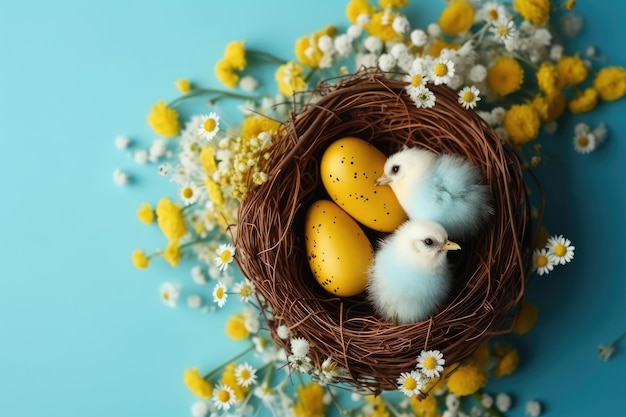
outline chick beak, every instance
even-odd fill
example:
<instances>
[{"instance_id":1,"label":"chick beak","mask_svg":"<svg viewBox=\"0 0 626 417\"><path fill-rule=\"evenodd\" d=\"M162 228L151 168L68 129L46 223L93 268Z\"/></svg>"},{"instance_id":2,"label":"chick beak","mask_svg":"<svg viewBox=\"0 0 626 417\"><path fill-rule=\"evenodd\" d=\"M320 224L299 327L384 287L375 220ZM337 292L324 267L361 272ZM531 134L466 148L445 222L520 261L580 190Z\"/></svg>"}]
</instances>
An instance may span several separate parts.
<instances>
[{"instance_id":1,"label":"chick beak","mask_svg":"<svg viewBox=\"0 0 626 417\"><path fill-rule=\"evenodd\" d=\"M448 241L447 239L442 248L445 251L455 250L459 250L461 249L460 245L456 243L449 240Z\"/></svg>"},{"instance_id":2,"label":"chick beak","mask_svg":"<svg viewBox=\"0 0 626 417\"><path fill-rule=\"evenodd\" d=\"M383 175L375 180L375 185L377 186L386 185L392 182L392 178L384 174Z\"/></svg>"}]
</instances>

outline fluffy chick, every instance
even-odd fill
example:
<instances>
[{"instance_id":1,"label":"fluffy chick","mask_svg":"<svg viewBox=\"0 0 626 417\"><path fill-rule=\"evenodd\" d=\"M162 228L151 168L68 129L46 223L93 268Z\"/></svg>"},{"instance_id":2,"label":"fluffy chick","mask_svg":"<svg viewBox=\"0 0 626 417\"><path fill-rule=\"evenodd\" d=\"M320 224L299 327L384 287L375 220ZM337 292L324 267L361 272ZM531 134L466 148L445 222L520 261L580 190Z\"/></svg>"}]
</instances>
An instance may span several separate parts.
<instances>
[{"instance_id":1,"label":"fluffy chick","mask_svg":"<svg viewBox=\"0 0 626 417\"><path fill-rule=\"evenodd\" d=\"M452 280L452 271L446 256L448 250L459 250L461 246L448 240L447 232L441 225L427 220L417 219L406 221L391 234L382 240L369 271L369 279L367 289L367 296L379 316L391 322L402 324L423 321L438 311L449 293Z\"/></svg>"},{"instance_id":2,"label":"fluffy chick","mask_svg":"<svg viewBox=\"0 0 626 417\"><path fill-rule=\"evenodd\" d=\"M444 154L438 155L426 149L406 147L388 158L385 164L383 175L375 181L379 185L388 184L410 219L424 218L441 224L453 239L465 239L479 231L493 213L489 187L483 184L480 172L466 159L456 155Z\"/></svg>"}]
</instances>

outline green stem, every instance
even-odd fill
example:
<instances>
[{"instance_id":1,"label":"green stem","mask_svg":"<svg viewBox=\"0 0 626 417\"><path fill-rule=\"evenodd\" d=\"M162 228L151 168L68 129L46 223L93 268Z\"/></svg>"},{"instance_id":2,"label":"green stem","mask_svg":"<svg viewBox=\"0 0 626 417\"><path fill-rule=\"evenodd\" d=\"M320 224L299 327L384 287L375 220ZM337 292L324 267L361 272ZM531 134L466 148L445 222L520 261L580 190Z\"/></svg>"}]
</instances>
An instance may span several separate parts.
<instances>
[{"instance_id":1,"label":"green stem","mask_svg":"<svg viewBox=\"0 0 626 417\"><path fill-rule=\"evenodd\" d=\"M222 98L230 98L246 100L254 100L259 97L249 95L241 94L223 90L215 89L201 89L195 89L188 93L175 99L168 103L168 107L174 107L179 103L185 100L203 95L214 94L217 96L212 100L216 101Z\"/></svg>"},{"instance_id":2,"label":"green stem","mask_svg":"<svg viewBox=\"0 0 626 417\"><path fill-rule=\"evenodd\" d=\"M312 68L311 68L309 72L304 79L304 80L307 84L308 82L312 77L314 75L318 68L314 67Z\"/></svg>"},{"instance_id":3,"label":"green stem","mask_svg":"<svg viewBox=\"0 0 626 417\"><path fill-rule=\"evenodd\" d=\"M208 380L218 372L229 364L244 356L251 351L255 349L254 343L248 347L248 348L234 356L234 357L225 362L204 376L204 380Z\"/></svg>"},{"instance_id":4,"label":"green stem","mask_svg":"<svg viewBox=\"0 0 626 417\"><path fill-rule=\"evenodd\" d=\"M265 58L269 61L281 65L286 63L287 61L284 60L270 53L264 51L252 50L246 50L246 55L253 57L258 57Z\"/></svg>"}]
</instances>

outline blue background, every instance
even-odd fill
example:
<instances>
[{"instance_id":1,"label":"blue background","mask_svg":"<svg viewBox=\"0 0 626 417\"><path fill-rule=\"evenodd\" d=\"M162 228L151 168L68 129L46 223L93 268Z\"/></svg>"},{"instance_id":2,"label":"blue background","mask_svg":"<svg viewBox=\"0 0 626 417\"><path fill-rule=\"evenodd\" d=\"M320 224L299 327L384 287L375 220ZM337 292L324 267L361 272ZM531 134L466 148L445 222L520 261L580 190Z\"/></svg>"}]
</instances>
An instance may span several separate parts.
<instances>
[{"instance_id":1,"label":"blue background","mask_svg":"<svg viewBox=\"0 0 626 417\"><path fill-rule=\"evenodd\" d=\"M178 96L172 82L183 76L207 86L218 86L212 68L229 40L243 39L250 48L269 49L284 57L292 57L295 38L334 22L345 29L344 2L324 0L306 6L289 0L204 2L196 1L195 0L7 2L0 6L0 124L4 176L0 210L0 416L186 416L194 399L182 384L183 369L195 365L207 371L244 345L226 339L223 329L225 315L207 315L183 307L172 309L164 307L158 296L158 286L166 280L190 284L191 278L184 269L173 270L162 263L144 272L133 269L129 255L137 246L150 250L157 245L157 232L139 224L134 213L139 204L173 192L168 183L115 148L112 139L123 133L147 147L154 137L144 120L151 105L160 98L170 100ZM626 99L576 119L591 122L605 121L611 133L606 145L586 157L576 154L571 146L572 122L562 128L548 151L549 165L541 171L547 195L547 227L554 233L567 235L577 247L574 262L530 283L529 296L539 306L540 322L529 335L517 340L523 361L517 373L489 386L490 392L512 392L516 405L510 415L523 416L526 400L540 399L551 416L619 414L623 407L626 355L620 351L610 362L600 362L595 349L625 331L625 222L626 202L624 193L626 133L623 122ZM580 0L577 9L587 19L584 33L573 45L583 52L586 45L597 45L609 64L626 65L626 49L618 47L626 34L623 19L626 6L615 3ZM413 24L421 26L437 17L444 1L414 1L406 10ZM136 180L126 188L115 187L110 176L116 167L129 172Z\"/></svg>"}]
</instances>

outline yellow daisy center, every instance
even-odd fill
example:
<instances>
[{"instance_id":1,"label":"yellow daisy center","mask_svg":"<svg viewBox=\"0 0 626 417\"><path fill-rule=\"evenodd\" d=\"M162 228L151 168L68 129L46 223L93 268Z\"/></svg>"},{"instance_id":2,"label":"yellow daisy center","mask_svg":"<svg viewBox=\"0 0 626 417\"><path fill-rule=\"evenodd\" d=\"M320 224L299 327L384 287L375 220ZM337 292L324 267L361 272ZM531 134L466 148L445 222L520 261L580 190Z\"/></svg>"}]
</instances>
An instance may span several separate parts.
<instances>
[{"instance_id":1,"label":"yellow daisy center","mask_svg":"<svg viewBox=\"0 0 626 417\"><path fill-rule=\"evenodd\" d=\"M220 256L220 258L223 263L227 263L231 261L232 257L232 254L230 250L224 250Z\"/></svg>"},{"instance_id":2,"label":"yellow daisy center","mask_svg":"<svg viewBox=\"0 0 626 417\"><path fill-rule=\"evenodd\" d=\"M554 253L559 257L563 257L567 252L567 250L566 246L562 244L557 244L554 249Z\"/></svg>"},{"instance_id":3,"label":"yellow daisy center","mask_svg":"<svg viewBox=\"0 0 626 417\"><path fill-rule=\"evenodd\" d=\"M433 70L434 74L440 77L441 77L445 76L448 72L448 68L446 64L442 63L438 63L434 66Z\"/></svg>"},{"instance_id":4,"label":"yellow daisy center","mask_svg":"<svg viewBox=\"0 0 626 417\"><path fill-rule=\"evenodd\" d=\"M226 390L221 390L218 394L218 398L221 402L225 403L229 402L230 398L230 393Z\"/></svg>"},{"instance_id":5,"label":"yellow daisy center","mask_svg":"<svg viewBox=\"0 0 626 417\"><path fill-rule=\"evenodd\" d=\"M418 74L417 74L413 76L411 80L411 84L413 87L417 87L423 84L423 79L422 75Z\"/></svg>"},{"instance_id":6,"label":"yellow daisy center","mask_svg":"<svg viewBox=\"0 0 626 417\"><path fill-rule=\"evenodd\" d=\"M204 127L205 131L210 132L212 132L216 127L216 121L212 118L208 118L204 123Z\"/></svg>"},{"instance_id":7,"label":"yellow daisy center","mask_svg":"<svg viewBox=\"0 0 626 417\"><path fill-rule=\"evenodd\" d=\"M169 292L164 292L162 293L162 297L165 301L169 301L170 297L170 296Z\"/></svg>"},{"instance_id":8,"label":"yellow daisy center","mask_svg":"<svg viewBox=\"0 0 626 417\"><path fill-rule=\"evenodd\" d=\"M249 379L251 375L249 370L247 369L243 369L242 371L241 369L240 375L243 380L245 380Z\"/></svg>"},{"instance_id":9,"label":"yellow daisy center","mask_svg":"<svg viewBox=\"0 0 626 417\"><path fill-rule=\"evenodd\" d=\"M506 37L508 34L509 36L509 27L506 25L499 25L497 28L497 32L499 36L504 37Z\"/></svg>"},{"instance_id":10,"label":"yellow daisy center","mask_svg":"<svg viewBox=\"0 0 626 417\"><path fill-rule=\"evenodd\" d=\"M430 356L423 361L423 367L428 370L433 370L435 369L437 365L437 361L435 357Z\"/></svg>"},{"instance_id":11,"label":"yellow daisy center","mask_svg":"<svg viewBox=\"0 0 626 417\"><path fill-rule=\"evenodd\" d=\"M467 91L463 93L462 100L467 103L471 103L475 100L475 96L473 92L471 91Z\"/></svg>"},{"instance_id":12,"label":"yellow daisy center","mask_svg":"<svg viewBox=\"0 0 626 417\"><path fill-rule=\"evenodd\" d=\"M414 390L417 386L417 381L412 377L410 377L406 379L404 383L404 388L405 388L410 391Z\"/></svg>"},{"instance_id":13,"label":"yellow daisy center","mask_svg":"<svg viewBox=\"0 0 626 417\"><path fill-rule=\"evenodd\" d=\"M185 187L182 191L182 196L187 199L193 197L194 193L193 189L189 187Z\"/></svg>"},{"instance_id":14,"label":"yellow daisy center","mask_svg":"<svg viewBox=\"0 0 626 417\"><path fill-rule=\"evenodd\" d=\"M218 288L216 292L216 296L218 299L222 299L224 296L225 295L224 290L221 286L220 288Z\"/></svg>"},{"instance_id":15,"label":"yellow daisy center","mask_svg":"<svg viewBox=\"0 0 626 417\"><path fill-rule=\"evenodd\" d=\"M497 20L499 16L497 11L496 9L492 9L488 11L488 16L490 20Z\"/></svg>"},{"instance_id":16,"label":"yellow daisy center","mask_svg":"<svg viewBox=\"0 0 626 417\"><path fill-rule=\"evenodd\" d=\"M589 138L586 136L582 136L577 139L578 143L579 146L584 148L588 146L589 144Z\"/></svg>"},{"instance_id":17,"label":"yellow daisy center","mask_svg":"<svg viewBox=\"0 0 626 417\"><path fill-rule=\"evenodd\" d=\"M240 292L241 296L245 297L249 297L252 293L252 290L250 286L246 285L242 287Z\"/></svg>"},{"instance_id":18,"label":"yellow daisy center","mask_svg":"<svg viewBox=\"0 0 626 417\"><path fill-rule=\"evenodd\" d=\"M541 256L538 256L536 262L538 267L544 267L548 264L548 260L547 256L543 255L539 255Z\"/></svg>"}]
</instances>

